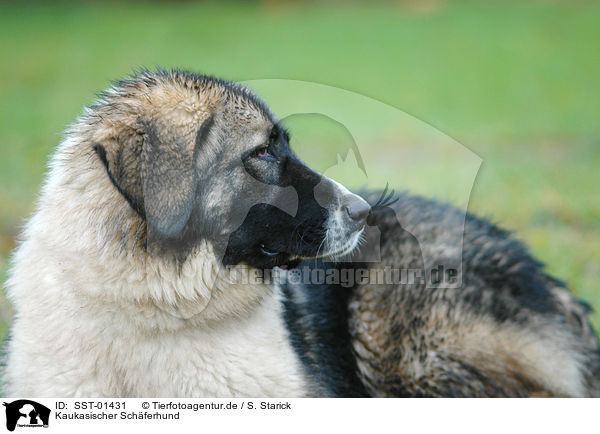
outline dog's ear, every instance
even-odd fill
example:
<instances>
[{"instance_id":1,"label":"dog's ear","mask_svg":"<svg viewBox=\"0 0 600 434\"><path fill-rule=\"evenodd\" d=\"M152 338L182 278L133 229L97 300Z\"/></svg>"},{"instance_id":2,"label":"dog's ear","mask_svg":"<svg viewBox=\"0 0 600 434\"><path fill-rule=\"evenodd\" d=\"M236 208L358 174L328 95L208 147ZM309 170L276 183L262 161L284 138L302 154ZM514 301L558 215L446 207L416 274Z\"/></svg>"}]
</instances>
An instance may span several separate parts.
<instances>
[{"instance_id":1,"label":"dog's ear","mask_svg":"<svg viewBox=\"0 0 600 434\"><path fill-rule=\"evenodd\" d=\"M149 228L157 232L160 237L171 238L179 234L186 224L190 216L196 194L197 182L197 176L195 168L195 149L190 149L190 146L179 142L174 137L162 142L155 124L147 123L142 151L141 180L144 202L144 211Z\"/></svg>"},{"instance_id":2,"label":"dog's ear","mask_svg":"<svg viewBox=\"0 0 600 434\"><path fill-rule=\"evenodd\" d=\"M184 143L168 132L162 131L152 122L142 121L136 130L131 130L117 138L116 150L111 156L107 155L107 151L102 145L96 144L94 149L105 165L110 180L138 214L147 221L148 228L161 238L170 239L175 237L184 229L191 215L197 192L198 176L196 165L197 150L208 138L214 119L211 115L199 128L194 143Z\"/></svg>"}]
</instances>

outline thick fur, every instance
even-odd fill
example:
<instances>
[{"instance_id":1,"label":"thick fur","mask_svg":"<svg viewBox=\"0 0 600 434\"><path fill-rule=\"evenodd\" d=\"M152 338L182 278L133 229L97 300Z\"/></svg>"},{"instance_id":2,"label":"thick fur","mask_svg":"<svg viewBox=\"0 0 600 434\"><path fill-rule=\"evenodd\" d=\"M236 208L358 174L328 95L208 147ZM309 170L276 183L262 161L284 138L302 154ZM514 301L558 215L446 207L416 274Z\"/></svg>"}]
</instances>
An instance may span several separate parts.
<instances>
[{"instance_id":1,"label":"thick fur","mask_svg":"<svg viewBox=\"0 0 600 434\"><path fill-rule=\"evenodd\" d=\"M563 283L543 273L540 264L529 255L524 246L505 231L480 218L467 214L462 250L451 242L456 239L451 232L460 226L465 214L450 206L407 194L401 194L392 208L374 210L368 221L381 232L381 241L363 246L363 250L381 249L381 261L372 263L344 262L335 264L309 260L299 266L317 270L335 267L342 269L423 269L423 258L427 255L438 263L454 263L462 252L463 268L462 285L457 288L429 288L422 282L399 284L365 284L356 286L287 284L283 286L289 299L286 319L293 334L295 346L310 373L335 396L460 397L595 396L600 395L600 353L597 337L587 317L589 306L573 297ZM366 197L374 203L378 195L366 193Z\"/></svg>"},{"instance_id":2,"label":"thick fur","mask_svg":"<svg viewBox=\"0 0 600 434\"><path fill-rule=\"evenodd\" d=\"M302 261L318 268L325 263L309 258L334 257L354 250L364 230L365 201L304 165L290 150L287 134L265 105L247 89L225 81L178 71L141 72L112 86L69 130L54 156L34 215L28 222L14 257L7 290L17 313L11 332L4 381L5 393L15 396L463 396L595 395L598 389L598 345L582 304L574 300L559 282L544 275L522 247L504 232L472 216L466 220L463 287L436 291L416 286L339 288L267 283L249 277L258 270L297 266ZM445 244L447 223L461 214L451 208L404 195L395 215L389 208L373 211L368 222L381 230L383 261L379 264L337 264L355 267L418 267L419 253L456 256L459 252Z\"/></svg>"}]
</instances>

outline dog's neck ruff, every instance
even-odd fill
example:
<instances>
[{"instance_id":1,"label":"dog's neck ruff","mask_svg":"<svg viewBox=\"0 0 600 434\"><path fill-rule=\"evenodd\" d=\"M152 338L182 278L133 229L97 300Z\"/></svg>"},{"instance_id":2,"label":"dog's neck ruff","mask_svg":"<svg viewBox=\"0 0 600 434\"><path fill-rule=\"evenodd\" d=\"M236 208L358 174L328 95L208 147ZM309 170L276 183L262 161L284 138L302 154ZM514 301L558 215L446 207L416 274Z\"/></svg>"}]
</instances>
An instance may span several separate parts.
<instances>
[{"instance_id":1,"label":"dog's neck ruff","mask_svg":"<svg viewBox=\"0 0 600 434\"><path fill-rule=\"evenodd\" d=\"M27 238L41 239L61 264L62 274L76 296L105 304L130 305L143 311L156 310L178 322L191 319L194 325L207 321L221 320L228 317L244 315L273 290L271 286L254 281L249 277L255 270L245 267L224 267L209 241L202 241L181 261L172 255L159 252L146 246L146 224L113 187L100 166L94 159L93 150L73 140L65 140L52 160L50 176L43 189L37 212L31 220L49 220L70 228L70 237L56 236L64 232L44 230L45 225L32 223L28 227ZM89 162L83 170L75 171L68 168L73 157ZM85 201L73 202L69 193L74 190L85 197ZM148 312L145 312L143 326L148 326ZM98 282L110 282L110 287Z\"/></svg>"}]
</instances>

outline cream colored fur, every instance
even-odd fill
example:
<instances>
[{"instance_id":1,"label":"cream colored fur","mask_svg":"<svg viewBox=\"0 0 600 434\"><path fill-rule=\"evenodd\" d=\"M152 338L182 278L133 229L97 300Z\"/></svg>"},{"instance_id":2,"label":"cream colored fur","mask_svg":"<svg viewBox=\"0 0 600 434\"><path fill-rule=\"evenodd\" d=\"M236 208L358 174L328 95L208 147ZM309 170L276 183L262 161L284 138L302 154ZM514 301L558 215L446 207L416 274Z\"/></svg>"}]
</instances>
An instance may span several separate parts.
<instances>
[{"instance_id":1,"label":"cream colored fur","mask_svg":"<svg viewBox=\"0 0 600 434\"><path fill-rule=\"evenodd\" d=\"M9 296L19 313L15 320L5 375L5 392L10 396L51 397L168 396L300 396L313 393L292 350L280 312L282 308L277 290L263 285L236 283L234 276L222 270L209 245L201 244L182 264L143 252L133 234L145 231L144 224L113 186L92 149L80 145L75 136L62 142L51 164L51 170L34 215L27 224L24 239L13 259L14 265L8 285Z\"/></svg>"}]
</instances>

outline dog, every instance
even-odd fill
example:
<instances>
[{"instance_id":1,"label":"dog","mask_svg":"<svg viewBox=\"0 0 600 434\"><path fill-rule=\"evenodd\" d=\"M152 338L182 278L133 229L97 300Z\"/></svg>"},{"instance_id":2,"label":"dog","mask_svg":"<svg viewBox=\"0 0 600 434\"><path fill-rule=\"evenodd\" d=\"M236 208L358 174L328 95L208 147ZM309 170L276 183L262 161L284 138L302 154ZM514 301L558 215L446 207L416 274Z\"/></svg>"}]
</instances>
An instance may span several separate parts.
<instances>
[{"instance_id":1,"label":"dog","mask_svg":"<svg viewBox=\"0 0 600 434\"><path fill-rule=\"evenodd\" d=\"M368 279L349 283L323 284L319 281L306 284L289 279L281 286L286 298L286 317L294 345L308 370L332 396L375 397L596 397L600 394L600 354L597 336L587 318L590 307L572 296L562 282L542 272L540 263L531 257L524 246L507 232L482 219L442 203L402 192L388 206L374 207L368 219L369 226L377 227L381 237L368 240L361 250L371 250L381 256L379 261L361 262L360 258L333 265L343 275L358 276L368 270ZM454 264L462 260L462 280L459 285L430 285L431 278L371 282L372 276L384 276L388 270L410 270L424 277L428 270L424 258L431 258L434 264ZM311 271L331 271L332 264L320 261L306 261L299 266ZM365 199L379 202L377 193L365 192ZM452 243L463 238L462 248Z\"/></svg>"},{"instance_id":2,"label":"dog","mask_svg":"<svg viewBox=\"0 0 600 434\"><path fill-rule=\"evenodd\" d=\"M283 276L303 267L314 269L422 267L418 255L458 254L442 247L445 226L460 212L448 206L402 194L396 203L371 204L380 193L355 194L305 165L290 149L288 132L262 101L247 88L227 81L183 71L139 71L102 93L67 132L53 157L35 212L27 224L13 259L6 289L17 312L8 346L4 383L6 393L16 396L111 397L440 396L590 396L597 395L600 360L597 339L586 317L586 306L573 298L561 283L541 273L539 264L503 231L470 215L465 226L463 286L436 290L419 283L376 286L361 283L348 288L341 285L269 280L264 272L283 269ZM333 258L351 258L362 241L366 250L381 249L380 262L327 262ZM380 243L367 238L366 226L380 228Z\"/></svg>"}]
</instances>

